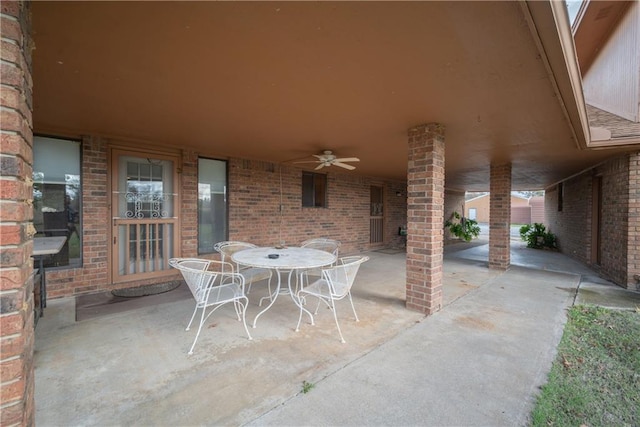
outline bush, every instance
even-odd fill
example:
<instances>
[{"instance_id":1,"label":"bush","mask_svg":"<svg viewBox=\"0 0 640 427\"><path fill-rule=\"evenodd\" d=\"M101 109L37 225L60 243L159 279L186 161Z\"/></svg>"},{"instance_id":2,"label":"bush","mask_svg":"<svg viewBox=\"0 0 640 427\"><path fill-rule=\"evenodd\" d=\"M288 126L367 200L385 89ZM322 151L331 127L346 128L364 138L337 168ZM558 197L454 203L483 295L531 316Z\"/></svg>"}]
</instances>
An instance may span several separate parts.
<instances>
[{"instance_id":1,"label":"bush","mask_svg":"<svg viewBox=\"0 0 640 427\"><path fill-rule=\"evenodd\" d=\"M527 242L527 248L544 249L544 248L557 250L557 241L556 237L553 233L546 231L546 227L540 223L531 224L527 224L522 226L519 231L523 241Z\"/></svg>"},{"instance_id":2,"label":"bush","mask_svg":"<svg viewBox=\"0 0 640 427\"><path fill-rule=\"evenodd\" d=\"M468 242L472 240L473 238L477 238L480 233L481 229L477 224L477 221L463 217L458 213L458 212L454 212L451 217L451 219L445 222L445 227L449 228L450 232L457 237L464 240Z\"/></svg>"}]
</instances>

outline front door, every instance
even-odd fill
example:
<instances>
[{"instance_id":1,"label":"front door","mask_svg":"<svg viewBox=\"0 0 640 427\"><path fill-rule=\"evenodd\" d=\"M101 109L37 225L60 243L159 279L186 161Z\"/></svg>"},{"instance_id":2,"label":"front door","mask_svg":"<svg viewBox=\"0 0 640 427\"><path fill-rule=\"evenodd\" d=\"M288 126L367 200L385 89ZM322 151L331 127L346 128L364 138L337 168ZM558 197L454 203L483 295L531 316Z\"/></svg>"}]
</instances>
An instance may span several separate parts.
<instances>
[{"instance_id":1,"label":"front door","mask_svg":"<svg viewBox=\"0 0 640 427\"><path fill-rule=\"evenodd\" d=\"M136 280L165 275L169 270L168 260L176 255L174 245L178 242L177 173L178 156L151 154L147 157L140 153L114 149L112 157L114 168L112 178L112 277L114 283Z\"/></svg>"},{"instance_id":2,"label":"front door","mask_svg":"<svg viewBox=\"0 0 640 427\"><path fill-rule=\"evenodd\" d=\"M384 215L383 192L383 188L379 186L370 186L370 242L372 246L384 244Z\"/></svg>"}]
</instances>

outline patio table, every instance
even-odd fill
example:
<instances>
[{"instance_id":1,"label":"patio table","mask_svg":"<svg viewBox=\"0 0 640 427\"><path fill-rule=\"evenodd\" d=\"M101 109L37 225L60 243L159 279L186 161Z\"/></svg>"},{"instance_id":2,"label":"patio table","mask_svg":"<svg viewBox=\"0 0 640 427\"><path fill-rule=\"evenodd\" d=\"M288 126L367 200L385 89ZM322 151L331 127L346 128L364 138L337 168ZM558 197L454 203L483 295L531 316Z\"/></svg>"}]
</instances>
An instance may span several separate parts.
<instances>
[{"instance_id":1,"label":"patio table","mask_svg":"<svg viewBox=\"0 0 640 427\"><path fill-rule=\"evenodd\" d=\"M39 262L40 281L39 294L39 306L35 307L38 312L33 322L36 323L38 317L42 317L44 309L46 306L46 274L44 266L44 258L47 256L59 253L67 240L67 236L52 236L50 237L37 237L33 239L33 250L32 257Z\"/></svg>"},{"instance_id":2,"label":"patio table","mask_svg":"<svg viewBox=\"0 0 640 427\"><path fill-rule=\"evenodd\" d=\"M290 247L281 248L269 247L259 247L239 251L232 255L232 260L239 264L253 267L273 269L276 273L277 279L277 285L275 290L270 296L270 304L257 314L252 324L255 329L258 318L270 308L275 302L279 294L287 290L295 304L310 316L312 325L314 323L312 314L302 306L302 304L298 301L292 288L291 278L293 273L302 274L305 270L323 267L334 263L337 257L331 253L312 248ZM280 274L282 272L288 272L288 289L283 291Z\"/></svg>"}]
</instances>

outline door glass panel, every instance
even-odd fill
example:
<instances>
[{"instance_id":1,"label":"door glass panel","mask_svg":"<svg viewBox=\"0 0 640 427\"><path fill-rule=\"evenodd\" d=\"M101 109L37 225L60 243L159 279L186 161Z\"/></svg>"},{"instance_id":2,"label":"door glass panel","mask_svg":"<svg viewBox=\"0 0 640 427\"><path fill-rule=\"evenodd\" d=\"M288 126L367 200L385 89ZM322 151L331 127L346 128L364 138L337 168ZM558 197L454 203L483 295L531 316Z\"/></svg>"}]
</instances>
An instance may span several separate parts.
<instances>
[{"instance_id":1,"label":"door glass panel","mask_svg":"<svg viewBox=\"0 0 640 427\"><path fill-rule=\"evenodd\" d=\"M173 161L127 156L121 156L119 160L118 197L118 214L121 221L117 221L117 239L118 275L129 275L154 272L168 269L168 259L173 256L174 206L175 195L173 191Z\"/></svg>"}]
</instances>

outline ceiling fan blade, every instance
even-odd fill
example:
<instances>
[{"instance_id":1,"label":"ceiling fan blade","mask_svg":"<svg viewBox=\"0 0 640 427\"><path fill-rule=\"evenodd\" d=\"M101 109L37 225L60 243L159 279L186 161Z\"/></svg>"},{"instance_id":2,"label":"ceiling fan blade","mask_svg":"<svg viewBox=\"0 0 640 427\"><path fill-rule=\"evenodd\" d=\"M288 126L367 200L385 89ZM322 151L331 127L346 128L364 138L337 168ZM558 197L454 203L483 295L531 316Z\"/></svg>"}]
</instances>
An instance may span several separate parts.
<instances>
[{"instance_id":1,"label":"ceiling fan blade","mask_svg":"<svg viewBox=\"0 0 640 427\"><path fill-rule=\"evenodd\" d=\"M343 163L336 161L335 160L332 164L332 165L344 168L348 170L352 170L356 168L354 166Z\"/></svg>"},{"instance_id":2,"label":"ceiling fan blade","mask_svg":"<svg viewBox=\"0 0 640 427\"><path fill-rule=\"evenodd\" d=\"M291 162L295 164L306 163L321 163L317 160L311 160L307 161L299 161Z\"/></svg>"},{"instance_id":3,"label":"ceiling fan blade","mask_svg":"<svg viewBox=\"0 0 640 427\"><path fill-rule=\"evenodd\" d=\"M361 160L358 158L352 157L350 158L338 158L334 159L334 162L358 162Z\"/></svg>"},{"instance_id":4,"label":"ceiling fan blade","mask_svg":"<svg viewBox=\"0 0 640 427\"><path fill-rule=\"evenodd\" d=\"M327 156L323 155L318 155L314 154L311 156L318 158L316 159L322 160Z\"/></svg>"},{"instance_id":5,"label":"ceiling fan blade","mask_svg":"<svg viewBox=\"0 0 640 427\"><path fill-rule=\"evenodd\" d=\"M315 168L315 170L318 170L324 167L325 166L327 165L325 163L321 163L320 165Z\"/></svg>"}]
</instances>

